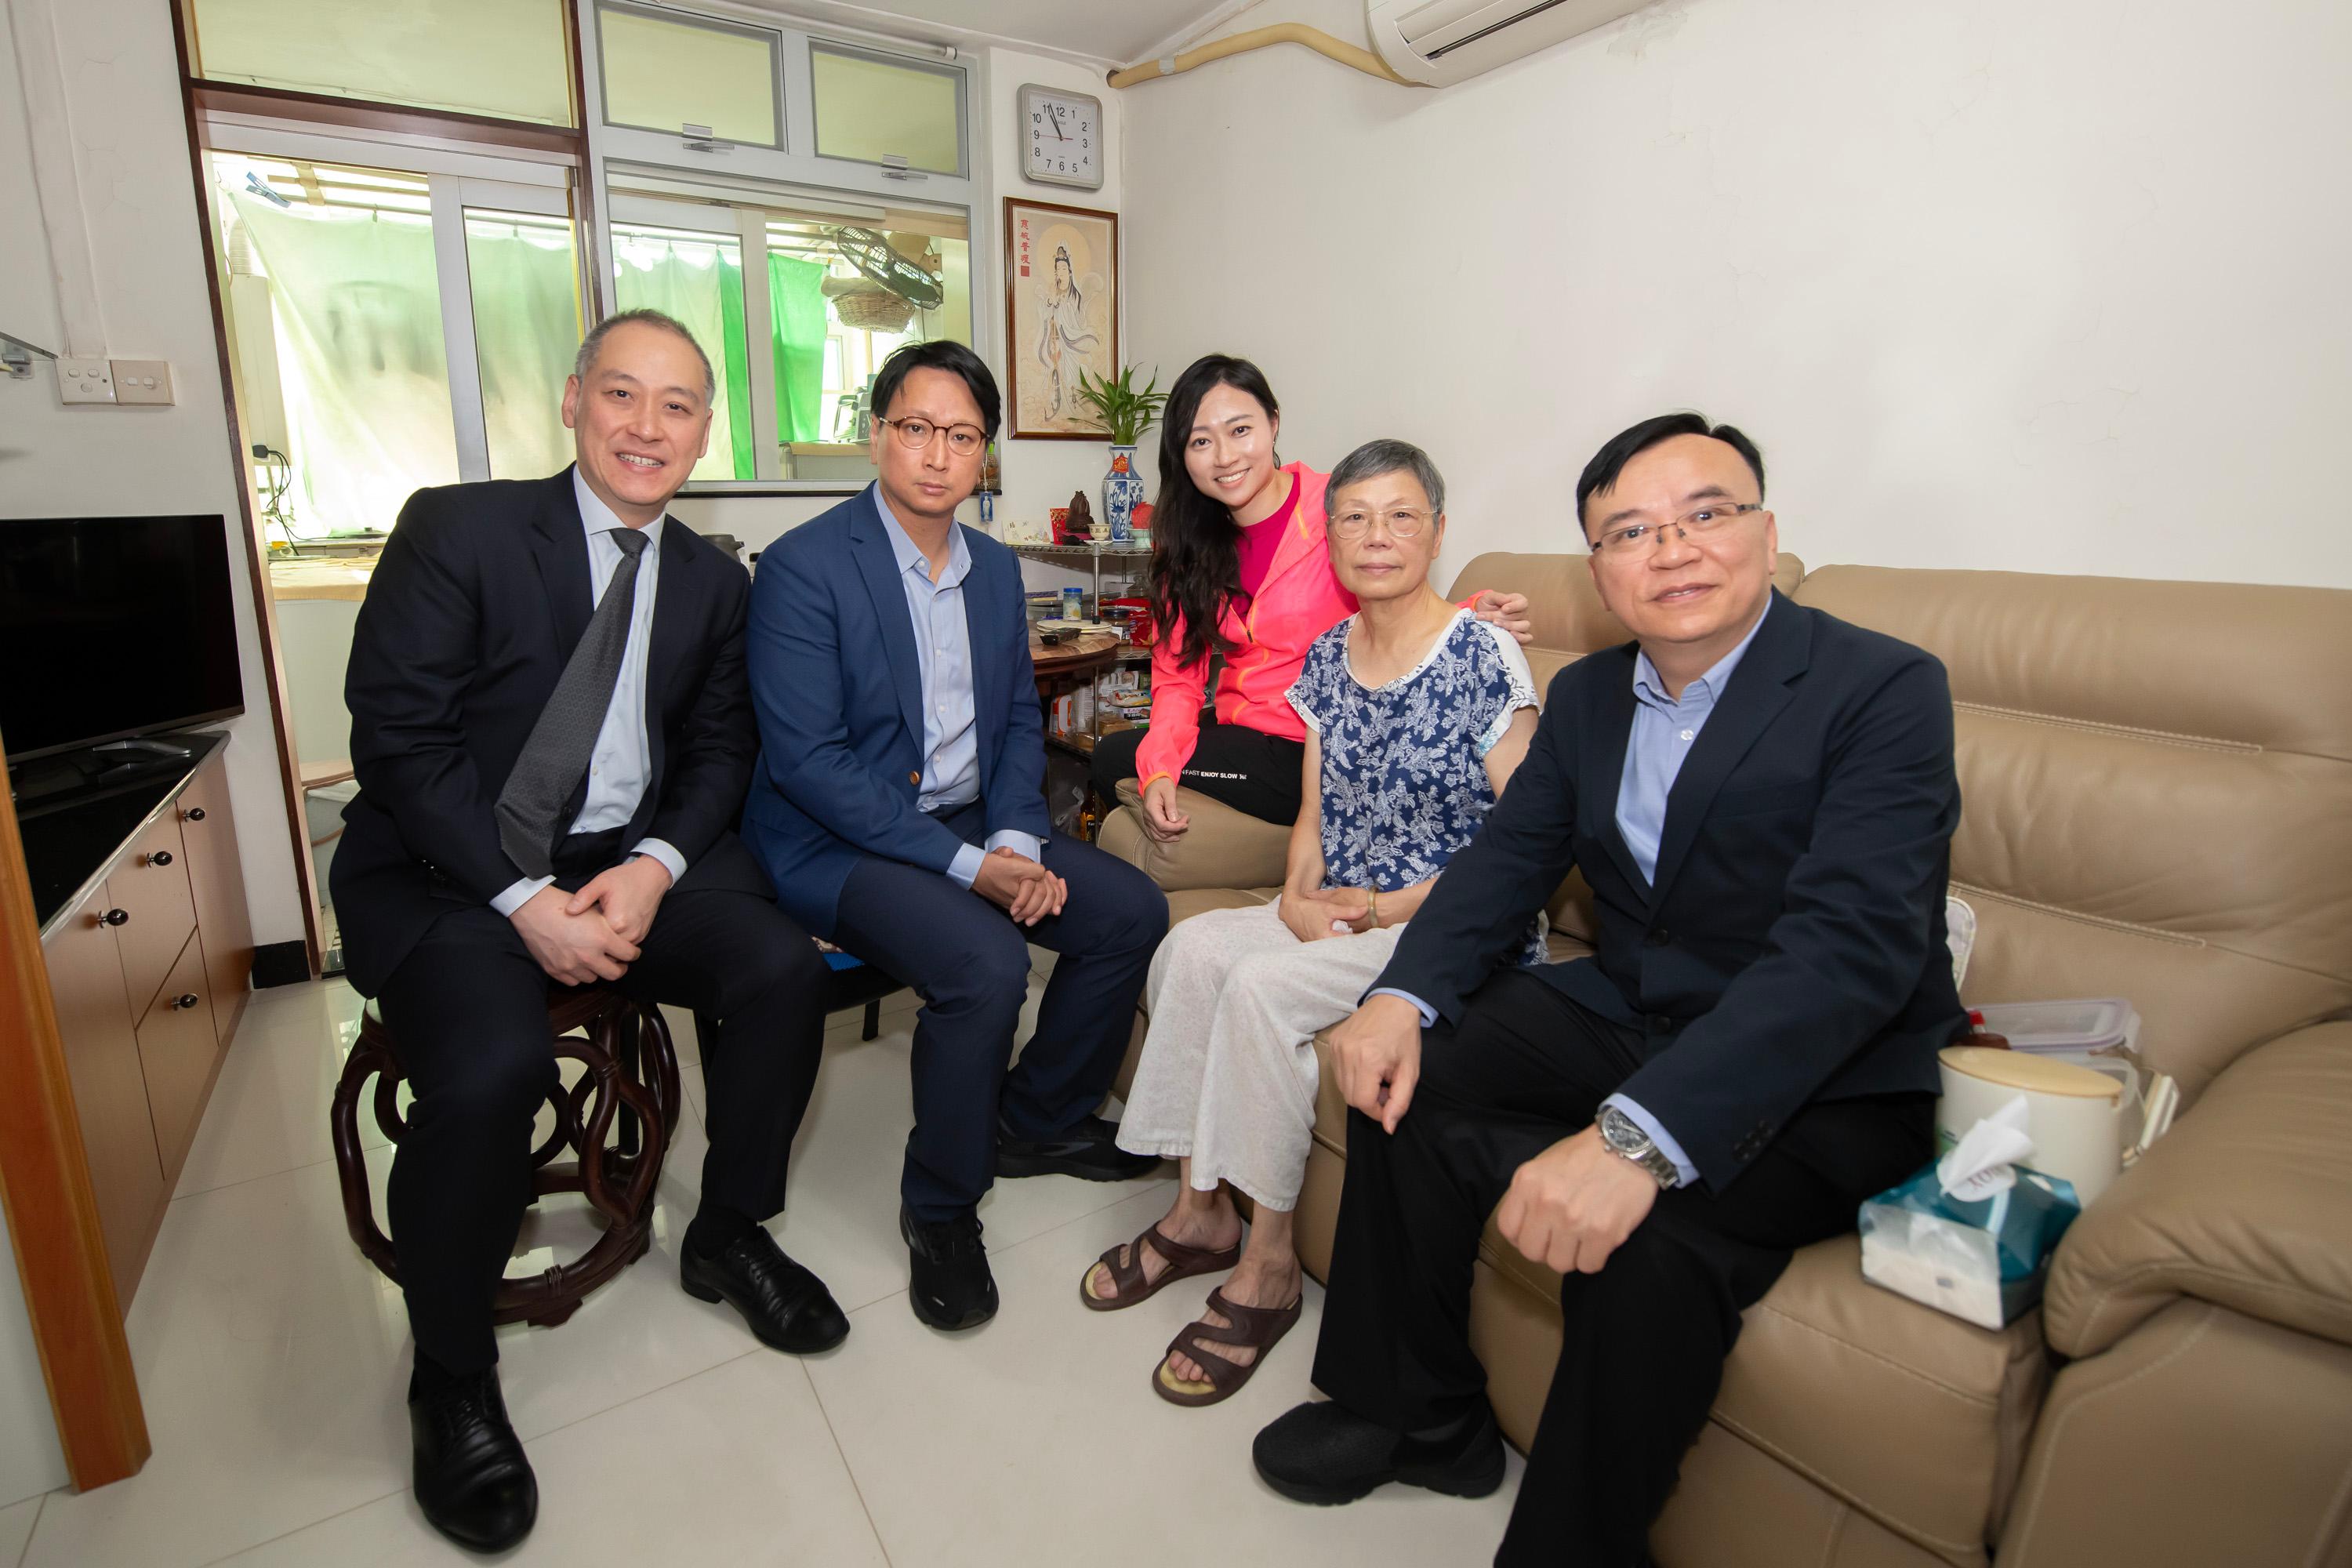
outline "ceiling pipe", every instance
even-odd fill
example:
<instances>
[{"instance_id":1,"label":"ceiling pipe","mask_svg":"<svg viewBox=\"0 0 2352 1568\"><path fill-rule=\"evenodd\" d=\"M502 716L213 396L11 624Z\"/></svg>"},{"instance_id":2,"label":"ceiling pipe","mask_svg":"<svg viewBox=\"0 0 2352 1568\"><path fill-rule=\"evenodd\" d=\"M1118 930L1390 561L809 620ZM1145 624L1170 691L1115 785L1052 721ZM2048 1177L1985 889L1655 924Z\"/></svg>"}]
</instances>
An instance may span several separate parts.
<instances>
[{"instance_id":1,"label":"ceiling pipe","mask_svg":"<svg viewBox=\"0 0 2352 1568\"><path fill-rule=\"evenodd\" d=\"M1112 71L1107 79L1113 88L1123 88L1190 70L1201 65L1230 56L1285 43L1298 44L1347 67L1397 85L1421 86L1398 74L1370 50L1347 43L1318 29L1298 23L1285 23L1241 32L1176 55Z\"/></svg>"}]
</instances>

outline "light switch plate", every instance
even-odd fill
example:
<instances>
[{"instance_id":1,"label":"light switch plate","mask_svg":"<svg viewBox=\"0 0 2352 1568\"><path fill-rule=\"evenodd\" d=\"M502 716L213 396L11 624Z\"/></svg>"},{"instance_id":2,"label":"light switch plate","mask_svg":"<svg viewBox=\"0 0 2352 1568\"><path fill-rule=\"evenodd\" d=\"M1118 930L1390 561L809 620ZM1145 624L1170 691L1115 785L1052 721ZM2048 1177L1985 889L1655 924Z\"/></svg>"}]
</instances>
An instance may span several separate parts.
<instances>
[{"instance_id":1,"label":"light switch plate","mask_svg":"<svg viewBox=\"0 0 2352 1568\"><path fill-rule=\"evenodd\" d=\"M89 357L62 357L56 363L56 371L63 402L67 404L114 404L118 398L108 359Z\"/></svg>"},{"instance_id":2,"label":"light switch plate","mask_svg":"<svg viewBox=\"0 0 2352 1568\"><path fill-rule=\"evenodd\" d=\"M117 359L110 362L117 402L125 405L169 405L174 402L169 362L158 361Z\"/></svg>"}]
</instances>

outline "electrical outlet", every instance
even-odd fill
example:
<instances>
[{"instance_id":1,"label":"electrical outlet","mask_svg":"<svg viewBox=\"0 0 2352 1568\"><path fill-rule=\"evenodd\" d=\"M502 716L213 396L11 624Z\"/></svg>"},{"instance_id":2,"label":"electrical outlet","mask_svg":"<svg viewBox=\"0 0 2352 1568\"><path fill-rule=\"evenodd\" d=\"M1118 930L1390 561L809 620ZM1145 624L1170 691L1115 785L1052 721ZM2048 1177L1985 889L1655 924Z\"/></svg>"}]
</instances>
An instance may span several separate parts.
<instances>
[{"instance_id":1,"label":"electrical outlet","mask_svg":"<svg viewBox=\"0 0 2352 1568\"><path fill-rule=\"evenodd\" d=\"M113 404L118 400L109 360L91 357L64 357L57 361L56 368L62 401L67 404Z\"/></svg>"},{"instance_id":2,"label":"electrical outlet","mask_svg":"<svg viewBox=\"0 0 2352 1568\"><path fill-rule=\"evenodd\" d=\"M169 362L119 359L110 362L117 402L125 405L172 405L174 400Z\"/></svg>"}]
</instances>

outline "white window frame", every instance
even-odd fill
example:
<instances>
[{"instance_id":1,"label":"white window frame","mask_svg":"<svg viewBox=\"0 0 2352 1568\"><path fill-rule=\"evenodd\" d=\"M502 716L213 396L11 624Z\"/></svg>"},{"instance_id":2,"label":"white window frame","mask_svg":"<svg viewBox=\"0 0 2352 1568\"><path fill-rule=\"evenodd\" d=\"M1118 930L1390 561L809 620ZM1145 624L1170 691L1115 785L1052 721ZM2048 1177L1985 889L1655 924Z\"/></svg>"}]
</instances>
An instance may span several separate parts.
<instances>
[{"instance_id":1,"label":"white window frame","mask_svg":"<svg viewBox=\"0 0 2352 1568\"><path fill-rule=\"evenodd\" d=\"M736 204L731 227L708 218L696 227L741 236L746 258L766 253L763 206L803 212L859 207L936 208L962 214L969 238L971 348L994 363L998 322L986 302L999 298L1000 242L985 112L990 88L985 57L785 16L727 0L697 0L658 7L680 18L773 31L780 37L782 148L709 141L605 122L595 0L574 0L579 20L583 123L594 190L591 315L598 320L616 309L611 226L616 215L610 170L618 164L625 187L656 178L673 195ZM963 73L963 176L892 168L817 153L810 43ZM782 479L771 342L749 323L767 321L766 271L743 266L755 472L752 480L688 481L684 495L841 494L843 481ZM620 221L671 222L623 216Z\"/></svg>"},{"instance_id":2,"label":"white window frame","mask_svg":"<svg viewBox=\"0 0 2352 1568\"><path fill-rule=\"evenodd\" d=\"M211 113L201 116L202 150L418 174L426 179L459 480L468 482L491 479L464 220L467 206L530 213L574 220L570 205L571 159L485 151L399 133L373 133L348 129L323 132L243 113ZM576 268L586 267L586 236L574 219ZM217 212L207 212L207 229L217 229ZM214 202L208 176L205 200Z\"/></svg>"}]
</instances>

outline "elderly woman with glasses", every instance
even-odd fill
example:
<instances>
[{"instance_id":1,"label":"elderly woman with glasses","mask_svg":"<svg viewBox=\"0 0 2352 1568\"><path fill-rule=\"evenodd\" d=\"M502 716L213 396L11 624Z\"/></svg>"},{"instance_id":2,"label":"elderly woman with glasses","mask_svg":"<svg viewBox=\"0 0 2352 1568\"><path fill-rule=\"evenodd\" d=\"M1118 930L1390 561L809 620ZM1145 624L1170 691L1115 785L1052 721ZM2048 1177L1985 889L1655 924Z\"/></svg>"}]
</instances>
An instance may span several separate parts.
<instances>
[{"instance_id":1,"label":"elderly woman with glasses","mask_svg":"<svg viewBox=\"0 0 2352 1568\"><path fill-rule=\"evenodd\" d=\"M1176 1279L1232 1268L1203 1318L1181 1331L1153 1372L1154 1391L1177 1405L1211 1405L1234 1394L1300 1314L1301 1278L1292 1226L1309 1148L1318 1073L1313 1035L1347 1016L1388 961L1400 933L1451 858L1470 843L1524 753L1535 726L1536 694L1527 660L1511 634L1446 601L1427 581L1444 538L1444 482L1424 452L1400 440L1362 446L1334 470L1325 493L1330 566L1360 609L1313 641L1287 698L1306 729L1301 808L1293 826L1284 889L1275 905L1211 911L1177 925L1160 948L1149 978L1150 1028L1118 1140L1124 1150L1180 1159L1183 1179L1171 1213L1129 1243L1108 1250L1080 1281L1084 1303L1101 1311L1134 1305ZM1520 963L1544 958L1540 919L1519 949ZM1228 1188L1247 1194L1255 1207L1244 1248L1243 1223Z\"/></svg>"}]
</instances>

